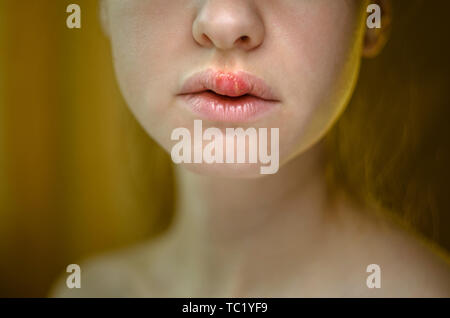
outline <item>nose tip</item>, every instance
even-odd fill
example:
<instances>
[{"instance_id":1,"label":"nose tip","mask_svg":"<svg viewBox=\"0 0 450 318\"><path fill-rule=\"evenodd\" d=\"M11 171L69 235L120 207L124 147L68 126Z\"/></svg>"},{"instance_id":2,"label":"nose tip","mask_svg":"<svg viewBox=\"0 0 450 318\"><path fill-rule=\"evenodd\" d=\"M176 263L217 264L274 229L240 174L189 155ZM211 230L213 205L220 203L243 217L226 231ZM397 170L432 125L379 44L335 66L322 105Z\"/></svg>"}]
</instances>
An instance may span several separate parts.
<instances>
[{"instance_id":1,"label":"nose tip","mask_svg":"<svg viewBox=\"0 0 450 318\"><path fill-rule=\"evenodd\" d=\"M247 1L239 1L230 2L222 1L207 1L201 9L194 22L193 27L193 35L196 42L202 46L210 48L214 47L221 50L240 49L247 50L251 50L261 45L264 39L264 26L260 17Z\"/></svg>"}]
</instances>

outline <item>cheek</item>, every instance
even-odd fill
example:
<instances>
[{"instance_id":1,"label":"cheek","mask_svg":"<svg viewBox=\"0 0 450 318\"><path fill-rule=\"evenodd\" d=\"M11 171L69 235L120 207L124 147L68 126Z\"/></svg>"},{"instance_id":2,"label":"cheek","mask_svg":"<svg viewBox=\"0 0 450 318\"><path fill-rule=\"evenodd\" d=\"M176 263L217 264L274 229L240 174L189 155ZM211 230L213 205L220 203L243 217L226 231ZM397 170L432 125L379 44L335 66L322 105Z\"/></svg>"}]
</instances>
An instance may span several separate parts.
<instances>
[{"instance_id":1,"label":"cheek","mask_svg":"<svg viewBox=\"0 0 450 318\"><path fill-rule=\"evenodd\" d=\"M286 43L280 47L280 53L283 57L284 64L283 68L290 74L290 79L295 79L297 85L288 85L289 93L307 96L316 90L326 92L322 88L335 84L344 73L349 61L353 56L358 46L358 30L360 30L360 22L355 10L339 6L340 1L336 1L334 6L327 1L326 5L312 4L303 12L292 15L287 15L283 20L283 25L279 27L282 33L276 35ZM318 3L325 3L319 0Z\"/></svg>"},{"instance_id":2,"label":"cheek","mask_svg":"<svg viewBox=\"0 0 450 318\"><path fill-rule=\"evenodd\" d=\"M185 12L190 9L184 6L184 11L177 7L182 3L178 1L124 1L124 4L117 4L116 10L110 10L111 32L111 42L115 68L120 88L127 103L138 120L151 135L161 134L168 122L168 106L176 91L176 84L174 80L178 75L174 66L175 61L179 61L185 53L186 41L191 37L190 30L185 26L190 24L190 15Z\"/></svg>"},{"instance_id":3,"label":"cheek","mask_svg":"<svg viewBox=\"0 0 450 318\"><path fill-rule=\"evenodd\" d=\"M284 110L284 118L291 118L283 136L289 136L290 143L300 143L299 147L303 149L316 141L329 129L332 122L336 119L347 103L353 90L359 68L360 58L360 49L362 41L362 20L356 9L349 6L343 7L341 1L319 1L315 2L311 1L304 10L298 11L293 14L286 14L278 25L276 37L284 44L273 47L279 57L281 71L286 75L281 77L286 99L286 104Z\"/></svg>"}]
</instances>

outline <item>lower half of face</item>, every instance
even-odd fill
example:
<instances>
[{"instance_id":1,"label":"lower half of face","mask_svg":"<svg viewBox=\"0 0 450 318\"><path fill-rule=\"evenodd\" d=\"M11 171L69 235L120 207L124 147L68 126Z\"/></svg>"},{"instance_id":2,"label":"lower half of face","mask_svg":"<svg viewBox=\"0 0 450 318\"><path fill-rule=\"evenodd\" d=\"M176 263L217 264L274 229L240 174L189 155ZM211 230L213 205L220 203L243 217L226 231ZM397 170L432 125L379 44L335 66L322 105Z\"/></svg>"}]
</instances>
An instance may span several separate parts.
<instances>
[{"instance_id":1,"label":"lower half of face","mask_svg":"<svg viewBox=\"0 0 450 318\"><path fill-rule=\"evenodd\" d=\"M230 176L255 176L276 172L275 159L280 166L313 146L326 133L345 107L352 93L359 69L365 19L364 0L249 0L244 1L220 0L103 0L104 22L111 40L116 72L122 92L131 110L148 134L172 155L174 161L200 173ZM237 142L243 136L244 144Z\"/></svg>"}]
</instances>

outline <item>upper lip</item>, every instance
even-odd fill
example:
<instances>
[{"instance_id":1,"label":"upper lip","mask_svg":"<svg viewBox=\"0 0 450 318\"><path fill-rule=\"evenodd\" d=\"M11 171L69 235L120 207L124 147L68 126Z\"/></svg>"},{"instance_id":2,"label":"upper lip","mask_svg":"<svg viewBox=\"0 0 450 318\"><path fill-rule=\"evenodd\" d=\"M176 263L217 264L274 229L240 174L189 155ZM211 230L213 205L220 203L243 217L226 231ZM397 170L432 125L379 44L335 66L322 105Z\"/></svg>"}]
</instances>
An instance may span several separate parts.
<instances>
[{"instance_id":1,"label":"upper lip","mask_svg":"<svg viewBox=\"0 0 450 318\"><path fill-rule=\"evenodd\" d=\"M183 95L199 93L207 91L211 91L222 96L233 97L240 97L246 95L253 96L264 100L278 102L279 100L269 85L262 79L243 71L231 72L210 69L195 74L190 77L184 82L179 95Z\"/></svg>"}]
</instances>

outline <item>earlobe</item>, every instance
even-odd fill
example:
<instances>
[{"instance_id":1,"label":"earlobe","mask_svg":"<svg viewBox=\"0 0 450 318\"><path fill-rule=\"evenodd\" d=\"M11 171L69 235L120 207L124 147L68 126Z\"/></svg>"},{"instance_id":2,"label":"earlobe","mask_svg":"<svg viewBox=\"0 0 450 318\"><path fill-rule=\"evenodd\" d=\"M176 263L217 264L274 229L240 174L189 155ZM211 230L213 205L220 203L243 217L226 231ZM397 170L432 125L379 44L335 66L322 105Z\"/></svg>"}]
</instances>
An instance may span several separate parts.
<instances>
[{"instance_id":1,"label":"earlobe","mask_svg":"<svg viewBox=\"0 0 450 318\"><path fill-rule=\"evenodd\" d=\"M101 0L99 6L99 11L101 26L103 32L108 38L109 36L109 27L107 11L106 2L105 0Z\"/></svg>"},{"instance_id":2,"label":"earlobe","mask_svg":"<svg viewBox=\"0 0 450 318\"><path fill-rule=\"evenodd\" d=\"M370 2L370 4L367 9L366 29L363 50L363 57L370 58L376 57L383 49L389 37L391 31L392 11L392 4L391 0L375 0ZM377 21L378 17L380 21Z\"/></svg>"}]
</instances>

